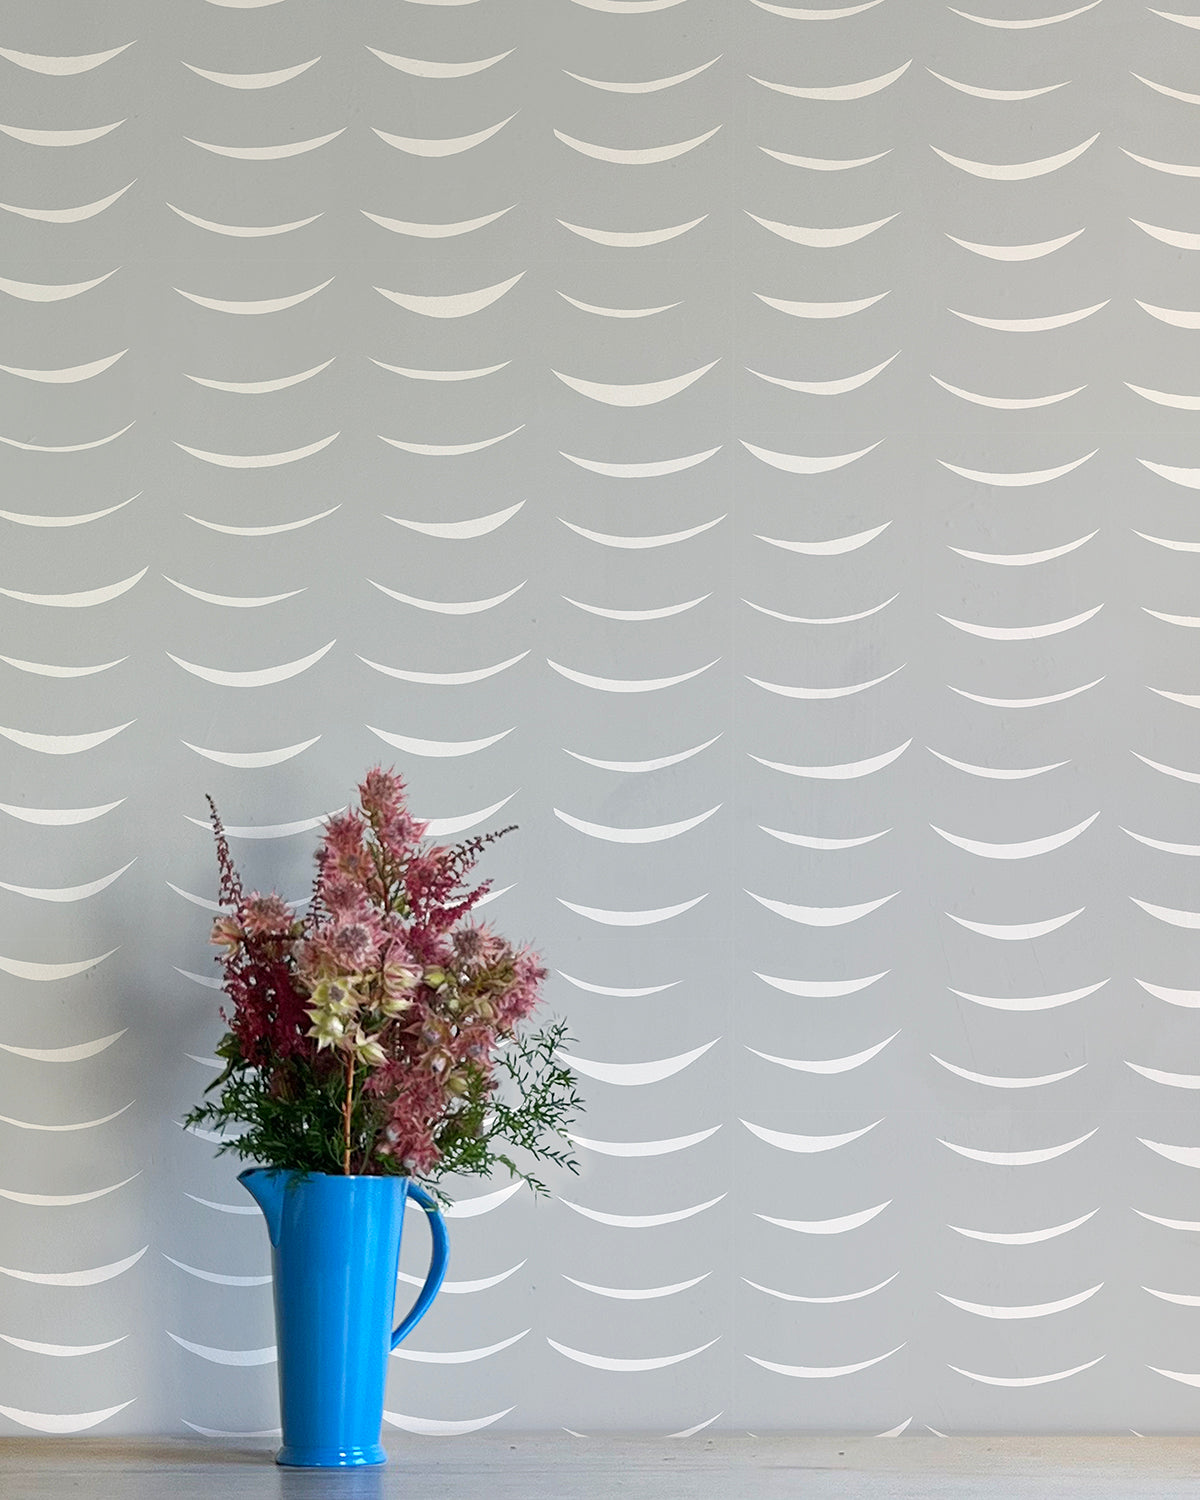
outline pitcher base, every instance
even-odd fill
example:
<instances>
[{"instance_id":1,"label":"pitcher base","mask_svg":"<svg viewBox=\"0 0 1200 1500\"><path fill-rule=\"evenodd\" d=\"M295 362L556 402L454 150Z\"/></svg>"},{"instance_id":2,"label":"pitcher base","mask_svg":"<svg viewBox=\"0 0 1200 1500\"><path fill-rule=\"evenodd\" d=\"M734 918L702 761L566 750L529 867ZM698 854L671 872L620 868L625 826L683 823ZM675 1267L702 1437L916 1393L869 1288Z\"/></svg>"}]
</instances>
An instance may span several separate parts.
<instances>
[{"instance_id":1,"label":"pitcher base","mask_svg":"<svg viewBox=\"0 0 1200 1500\"><path fill-rule=\"evenodd\" d=\"M380 1443L362 1447L309 1447L294 1445L286 1445L280 1448L275 1459L277 1465L298 1467L335 1468L380 1465L387 1464L387 1455Z\"/></svg>"}]
</instances>

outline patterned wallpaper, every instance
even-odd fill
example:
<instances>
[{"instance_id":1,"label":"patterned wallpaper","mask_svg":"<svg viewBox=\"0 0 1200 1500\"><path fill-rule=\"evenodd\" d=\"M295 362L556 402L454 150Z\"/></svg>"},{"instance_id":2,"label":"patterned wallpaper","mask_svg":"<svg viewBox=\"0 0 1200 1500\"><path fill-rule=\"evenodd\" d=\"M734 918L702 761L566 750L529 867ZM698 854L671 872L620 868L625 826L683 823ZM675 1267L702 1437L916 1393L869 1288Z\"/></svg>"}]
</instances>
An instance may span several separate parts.
<instances>
[{"instance_id":1,"label":"patterned wallpaper","mask_svg":"<svg viewBox=\"0 0 1200 1500\"><path fill-rule=\"evenodd\" d=\"M488 858L496 924L542 948L588 1096L578 1175L541 1203L501 1182L459 1184L450 1286L392 1366L386 1411L392 1445L484 1427L909 1431L1196 1430L1200 1040L1196 642L1200 19L1119 0L986 0L986 12L896 0L820 9L750 0L66 0L51 8L2 0L0 116L0 635L0 1426L8 1432L268 1433L278 1422L266 1233L228 1158L177 1123L212 1075L219 1003L207 935L216 880L202 794L215 794L250 882L304 895L315 829L375 758L399 766L439 836L519 822ZM403 1251L404 1293L428 1253L419 1217Z\"/></svg>"}]
</instances>

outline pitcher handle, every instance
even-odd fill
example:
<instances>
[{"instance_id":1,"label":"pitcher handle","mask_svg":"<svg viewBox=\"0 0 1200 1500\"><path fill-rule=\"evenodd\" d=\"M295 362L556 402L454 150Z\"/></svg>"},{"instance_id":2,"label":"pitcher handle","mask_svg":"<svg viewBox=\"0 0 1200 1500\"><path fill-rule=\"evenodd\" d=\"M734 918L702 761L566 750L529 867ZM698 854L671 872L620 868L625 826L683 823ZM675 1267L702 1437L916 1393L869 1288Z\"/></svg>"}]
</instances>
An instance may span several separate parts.
<instances>
[{"instance_id":1,"label":"pitcher handle","mask_svg":"<svg viewBox=\"0 0 1200 1500\"><path fill-rule=\"evenodd\" d=\"M432 1251L429 1271L415 1303L391 1336L391 1349L395 1349L412 1330L427 1312L443 1282L449 1259L449 1242L443 1217L434 1199L413 1180L409 1179L406 1192L427 1212L432 1236Z\"/></svg>"}]
</instances>

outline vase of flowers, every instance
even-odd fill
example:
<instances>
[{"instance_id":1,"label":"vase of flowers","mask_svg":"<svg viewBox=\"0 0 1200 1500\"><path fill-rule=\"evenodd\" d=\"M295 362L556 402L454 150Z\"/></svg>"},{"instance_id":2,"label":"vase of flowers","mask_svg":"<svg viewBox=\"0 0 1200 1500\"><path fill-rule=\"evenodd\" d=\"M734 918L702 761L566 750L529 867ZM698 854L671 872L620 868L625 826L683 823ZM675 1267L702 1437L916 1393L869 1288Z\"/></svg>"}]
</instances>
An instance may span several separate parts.
<instances>
[{"instance_id":1,"label":"vase of flowers","mask_svg":"<svg viewBox=\"0 0 1200 1500\"><path fill-rule=\"evenodd\" d=\"M359 786L359 807L328 819L317 854L313 892L302 918L276 893L244 892L215 806L209 798L220 873L221 913L212 926L229 1003L220 1013L228 1028L215 1050L226 1066L206 1091L217 1095L188 1112L184 1125L237 1131L217 1147L255 1163L238 1178L262 1208L271 1240L283 1441L276 1462L297 1467L345 1467L386 1462L380 1438L388 1355L430 1308L444 1275L448 1251L438 1179L449 1174L488 1175L500 1167L546 1194L530 1165L544 1162L576 1170L567 1131L581 1105L572 1073L558 1061L565 1023L531 1024L545 970L530 948L515 946L469 915L491 886L467 880L484 848L510 828L446 847L425 842L426 825L409 814L402 778L376 766ZM430 1270L416 1303L395 1330L392 1324L404 1209L410 1197L427 1212L434 1239Z\"/></svg>"}]
</instances>

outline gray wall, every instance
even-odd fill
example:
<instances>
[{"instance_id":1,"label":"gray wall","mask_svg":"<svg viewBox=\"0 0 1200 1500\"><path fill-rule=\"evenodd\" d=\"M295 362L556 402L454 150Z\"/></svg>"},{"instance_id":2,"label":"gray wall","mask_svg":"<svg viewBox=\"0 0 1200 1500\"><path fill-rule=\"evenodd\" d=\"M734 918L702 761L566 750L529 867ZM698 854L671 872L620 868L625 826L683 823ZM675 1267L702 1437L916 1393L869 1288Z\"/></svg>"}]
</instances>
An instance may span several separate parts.
<instances>
[{"instance_id":1,"label":"gray wall","mask_svg":"<svg viewBox=\"0 0 1200 1500\"><path fill-rule=\"evenodd\" d=\"M202 793L216 795L249 882L305 894L315 825L378 757L402 768L422 816L521 829L487 857L502 930L536 940L553 971L549 1001L572 1027L588 1091L581 1174L547 1204L522 1194L454 1222L453 1280L496 1284L441 1299L392 1371L387 1410L403 1430L480 1425L658 1428L1195 1430L1197 1046L1194 735L1196 554L1200 35L1124 0L1035 24L1052 0L987 0L1008 21L894 0L820 14L747 0L485 0L479 4L117 0L32 7L0 5L4 480L0 1076L0 1420L6 1430L261 1431L277 1423L266 1235L225 1158L176 1123L202 1089L220 1027L206 932L216 879ZM319 59L289 82L240 90L196 74L287 69ZM458 79L390 65L367 49L416 60L500 62ZM107 63L59 75L19 54L81 56L132 43ZM468 294L521 278L480 311L410 299ZM508 120L490 139L448 155L411 143L468 136ZM691 71L697 76L647 93L599 88ZM238 304L322 288L290 308L257 314ZM455 539L419 529L513 512ZM94 142L21 137L122 124ZM446 238L411 228L501 216ZM604 241L697 221L642 246ZM716 364L668 400L653 386ZM419 1220L404 1249L410 1273L426 1251ZM113 1038L89 1057L28 1056ZM887 528L853 550L812 546Z\"/></svg>"}]
</instances>

